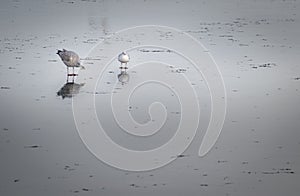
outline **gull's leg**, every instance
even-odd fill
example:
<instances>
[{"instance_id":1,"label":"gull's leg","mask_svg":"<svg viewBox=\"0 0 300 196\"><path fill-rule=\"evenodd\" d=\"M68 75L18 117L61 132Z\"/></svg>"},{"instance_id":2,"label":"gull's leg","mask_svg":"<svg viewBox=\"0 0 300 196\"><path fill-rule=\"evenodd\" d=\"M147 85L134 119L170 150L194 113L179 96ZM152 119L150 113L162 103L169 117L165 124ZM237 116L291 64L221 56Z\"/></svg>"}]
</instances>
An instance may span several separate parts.
<instances>
[{"instance_id":1,"label":"gull's leg","mask_svg":"<svg viewBox=\"0 0 300 196\"><path fill-rule=\"evenodd\" d=\"M68 84L69 76L69 67L67 65L67 82Z\"/></svg>"},{"instance_id":2,"label":"gull's leg","mask_svg":"<svg viewBox=\"0 0 300 196\"><path fill-rule=\"evenodd\" d=\"M73 77L75 75L74 70L74 65L73 68Z\"/></svg>"}]
</instances>

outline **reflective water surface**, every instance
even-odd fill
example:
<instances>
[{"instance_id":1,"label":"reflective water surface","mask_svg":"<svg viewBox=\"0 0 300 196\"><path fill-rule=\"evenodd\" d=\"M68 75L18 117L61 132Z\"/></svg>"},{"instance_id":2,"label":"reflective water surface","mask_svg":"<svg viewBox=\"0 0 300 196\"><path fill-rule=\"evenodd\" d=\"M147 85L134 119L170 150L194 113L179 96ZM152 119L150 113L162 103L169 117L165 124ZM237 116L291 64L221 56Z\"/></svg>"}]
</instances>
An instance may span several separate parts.
<instances>
[{"instance_id":1,"label":"reflective water surface","mask_svg":"<svg viewBox=\"0 0 300 196\"><path fill-rule=\"evenodd\" d=\"M260 1L156 1L92 1L87 0L75 1L1 1L0 6L0 145L0 195L131 195L299 195L300 166L299 79L300 75L299 58L300 45L299 34L299 1L264 0ZM170 87L154 83L147 83L140 88L136 88L126 109L138 124L152 123L159 128L166 107L166 120L160 131L149 137L139 137L123 131L117 123L111 110L111 95L117 96L137 80L145 76L145 67L133 66L150 60L166 62L165 75L188 76L199 102L200 118L198 131L193 141L184 153L168 157L175 161L159 169L143 172L133 172L116 169L100 161L89 151L77 132L73 114L72 100L87 94L93 94L95 98L95 106L97 115L108 136L124 147L137 150L149 150L166 143L175 133L181 119L180 102ZM89 83L81 77L85 73L98 75L90 72L95 64L103 65L110 51L104 50L95 56L91 56L93 49L103 41L110 44L106 37L120 30L137 25L150 25L169 26L180 29L201 41L214 58L219 67L224 80L227 96L227 113L222 132L215 146L205 157L199 157L198 152L204 133L208 125L212 106L208 87L203 77L197 73L191 64L169 50L156 47L144 47L132 49L130 53L131 60L128 64L129 80L123 84L119 82L119 63L116 56L106 68L93 91L87 88ZM55 53L60 47L76 51L82 59L85 70L77 69L79 77L66 77L66 67ZM161 116L153 122L149 113L149 106L154 102L161 102L164 106L158 105L157 110ZM171 34L165 34L162 39L173 39Z\"/></svg>"}]
</instances>

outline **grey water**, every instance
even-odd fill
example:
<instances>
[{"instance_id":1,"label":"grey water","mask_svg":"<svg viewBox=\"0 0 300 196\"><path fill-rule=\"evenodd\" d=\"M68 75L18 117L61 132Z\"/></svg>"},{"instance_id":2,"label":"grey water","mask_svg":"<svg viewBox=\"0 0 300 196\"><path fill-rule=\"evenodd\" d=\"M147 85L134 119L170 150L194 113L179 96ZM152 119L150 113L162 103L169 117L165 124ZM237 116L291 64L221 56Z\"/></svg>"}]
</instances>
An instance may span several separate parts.
<instances>
[{"instance_id":1,"label":"grey water","mask_svg":"<svg viewBox=\"0 0 300 196\"><path fill-rule=\"evenodd\" d=\"M299 0L227 1L105 1L91 0L31 1L13 0L0 2L0 185L0 195L138 195L299 195L300 150L300 124L299 120L300 102L300 71L299 62L300 40L298 36L300 32ZM137 123L146 123L151 121L148 111L150 104L154 101L162 102L167 109L167 119L161 130L151 137L135 137L125 132L118 126L110 109L111 96L116 95L129 86L136 80L145 76L139 68L129 66L151 60L168 62L170 66L166 66L166 76L185 76L189 78L198 98L200 110L200 125L196 135L191 144L176 160L165 166L154 170L139 172L126 171L114 168L101 161L90 152L80 137L74 119L72 100L89 93L94 93L96 113L108 135L117 143L129 149L146 150L161 146L174 135L180 120L180 101L168 87L154 83L148 83L136 89L130 100L130 107L126 108ZM123 85L118 82L119 62L115 59L104 69L102 79L97 81L95 92L89 92L89 83L82 76L95 75L99 74L90 72L95 64L101 64L110 51L103 50L94 60L91 55L96 47L116 32L136 25L161 25L179 29L201 42L210 53L218 66L223 77L227 96L227 106L225 122L220 136L210 152L203 157L198 157L198 150L209 122L212 105L208 88L203 77L195 72L193 66L172 53L160 48L143 47L130 50L131 61L128 65L129 83ZM55 53L62 48L73 50L79 54L86 69L78 71L79 76L74 79L66 77L66 67ZM169 35L161 39L173 39Z\"/></svg>"}]
</instances>

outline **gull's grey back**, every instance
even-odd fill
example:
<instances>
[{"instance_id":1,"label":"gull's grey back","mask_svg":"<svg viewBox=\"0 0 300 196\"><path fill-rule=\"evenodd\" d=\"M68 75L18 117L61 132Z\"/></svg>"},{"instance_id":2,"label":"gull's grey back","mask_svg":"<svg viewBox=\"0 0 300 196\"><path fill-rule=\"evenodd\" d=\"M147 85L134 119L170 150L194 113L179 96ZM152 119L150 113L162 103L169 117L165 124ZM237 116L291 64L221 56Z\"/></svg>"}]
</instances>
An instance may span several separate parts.
<instances>
[{"instance_id":1,"label":"gull's grey back","mask_svg":"<svg viewBox=\"0 0 300 196\"><path fill-rule=\"evenodd\" d=\"M79 56L75 53L76 52L70 51L63 49L63 51L59 51L58 54L61 58L65 65L69 67L79 67L80 65L80 60Z\"/></svg>"}]
</instances>

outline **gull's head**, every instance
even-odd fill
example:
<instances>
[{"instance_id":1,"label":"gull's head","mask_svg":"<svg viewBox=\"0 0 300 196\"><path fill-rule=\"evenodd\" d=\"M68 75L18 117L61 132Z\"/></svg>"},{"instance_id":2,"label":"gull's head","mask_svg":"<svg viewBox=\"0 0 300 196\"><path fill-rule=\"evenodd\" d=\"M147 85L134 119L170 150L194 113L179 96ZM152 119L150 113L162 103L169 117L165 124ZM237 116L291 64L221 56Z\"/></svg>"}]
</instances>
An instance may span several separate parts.
<instances>
[{"instance_id":1,"label":"gull's head","mask_svg":"<svg viewBox=\"0 0 300 196\"><path fill-rule=\"evenodd\" d=\"M59 55L60 55L61 51L62 53L63 51L58 49L56 54Z\"/></svg>"}]
</instances>

